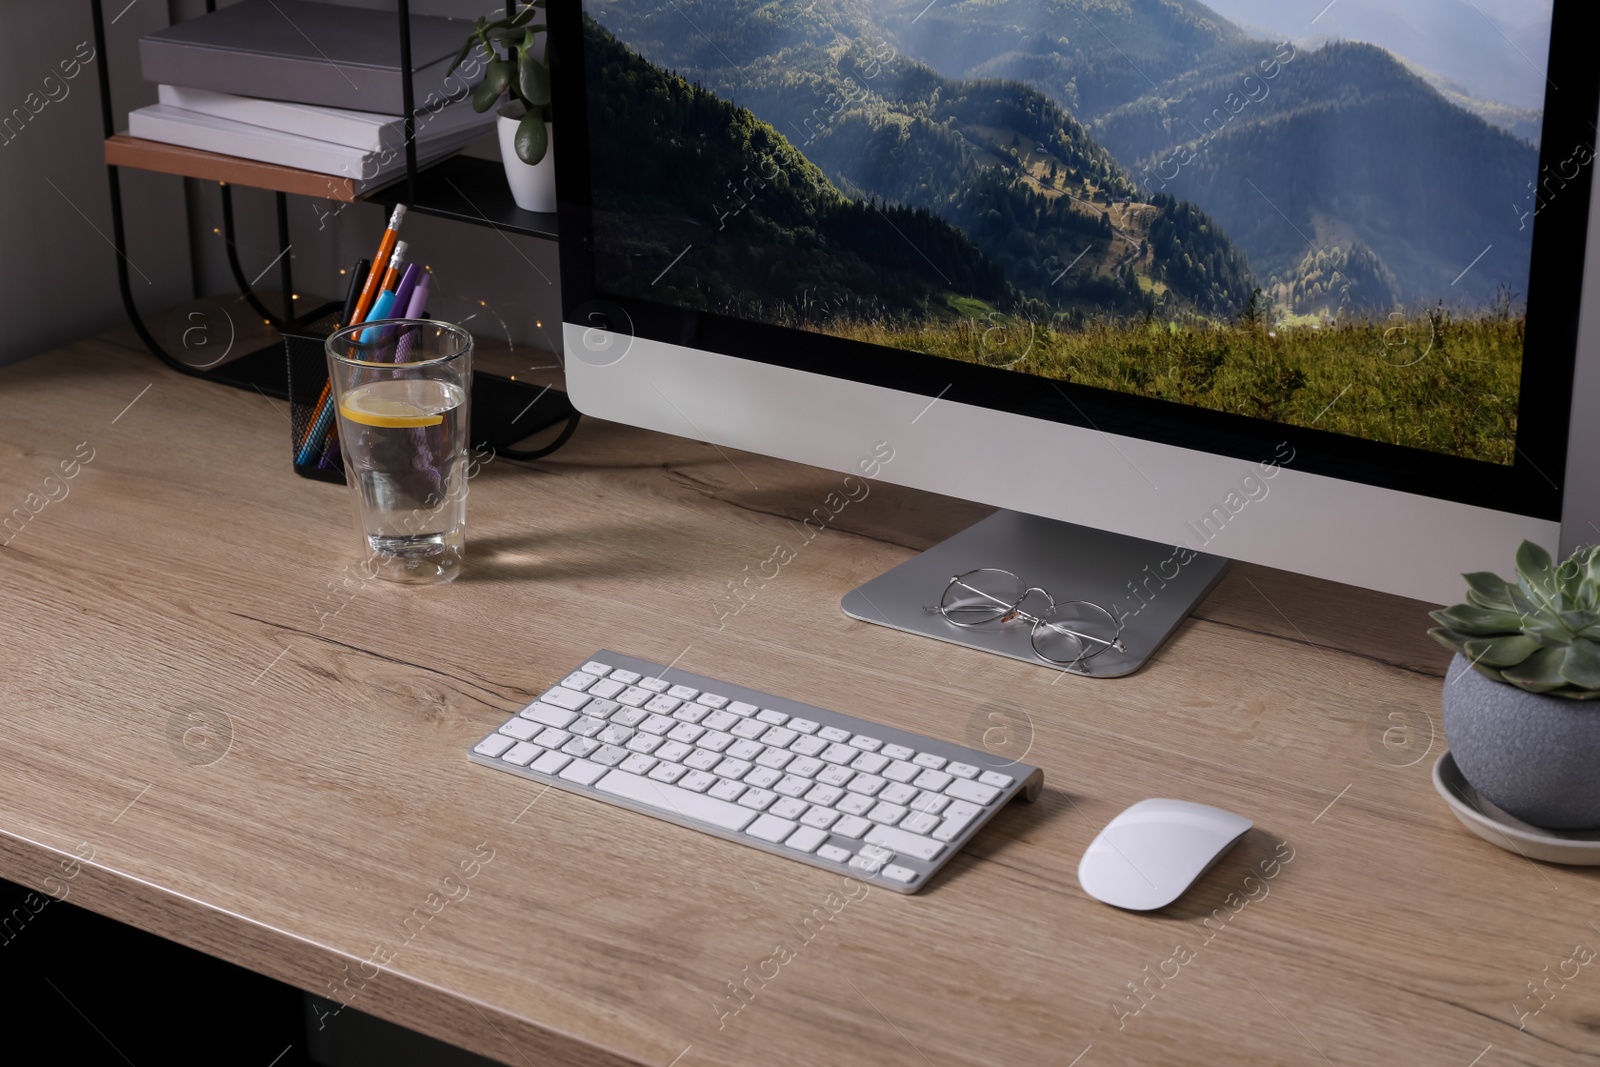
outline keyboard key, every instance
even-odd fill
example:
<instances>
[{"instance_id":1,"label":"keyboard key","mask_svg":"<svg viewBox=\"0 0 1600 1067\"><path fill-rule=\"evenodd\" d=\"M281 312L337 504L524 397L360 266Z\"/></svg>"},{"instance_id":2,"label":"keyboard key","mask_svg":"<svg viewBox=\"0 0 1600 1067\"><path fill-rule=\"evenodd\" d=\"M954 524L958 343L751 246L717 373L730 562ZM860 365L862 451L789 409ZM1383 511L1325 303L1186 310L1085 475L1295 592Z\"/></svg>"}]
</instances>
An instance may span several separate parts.
<instances>
[{"instance_id":1,"label":"keyboard key","mask_svg":"<svg viewBox=\"0 0 1600 1067\"><path fill-rule=\"evenodd\" d=\"M749 761L765 750L758 742L747 740L740 740L732 743L726 749L727 755L733 758Z\"/></svg>"},{"instance_id":2,"label":"keyboard key","mask_svg":"<svg viewBox=\"0 0 1600 1067\"><path fill-rule=\"evenodd\" d=\"M676 763L682 760L694 750L691 746L675 741L667 741L654 751L654 755L659 759Z\"/></svg>"},{"instance_id":3,"label":"keyboard key","mask_svg":"<svg viewBox=\"0 0 1600 1067\"><path fill-rule=\"evenodd\" d=\"M762 814L751 822L744 832L759 839L773 843L780 843L798 828L795 822L766 814Z\"/></svg>"},{"instance_id":4,"label":"keyboard key","mask_svg":"<svg viewBox=\"0 0 1600 1067\"><path fill-rule=\"evenodd\" d=\"M754 766L749 762L730 757L722 760L715 768L715 772L719 777L737 780L742 779Z\"/></svg>"},{"instance_id":5,"label":"keyboard key","mask_svg":"<svg viewBox=\"0 0 1600 1067\"><path fill-rule=\"evenodd\" d=\"M645 732L657 735L664 735L678 724L672 719L663 715L651 714L639 725L639 729Z\"/></svg>"},{"instance_id":6,"label":"keyboard key","mask_svg":"<svg viewBox=\"0 0 1600 1067\"><path fill-rule=\"evenodd\" d=\"M680 781L681 787L698 793L703 792L710 786L715 784L719 780L713 775L702 770L689 770Z\"/></svg>"},{"instance_id":7,"label":"keyboard key","mask_svg":"<svg viewBox=\"0 0 1600 1067\"><path fill-rule=\"evenodd\" d=\"M660 762L649 772L648 776L652 779L670 784L676 781L686 773L688 773L688 769L681 765L674 763Z\"/></svg>"},{"instance_id":8,"label":"keyboard key","mask_svg":"<svg viewBox=\"0 0 1600 1067\"><path fill-rule=\"evenodd\" d=\"M877 874L883 865L883 860L872 858L859 854L848 862L848 867L868 876Z\"/></svg>"},{"instance_id":9,"label":"keyboard key","mask_svg":"<svg viewBox=\"0 0 1600 1067\"><path fill-rule=\"evenodd\" d=\"M902 884L911 884L918 877L917 872L896 864L886 864L880 873L884 877Z\"/></svg>"},{"instance_id":10,"label":"keyboard key","mask_svg":"<svg viewBox=\"0 0 1600 1067\"><path fill-rule=\"evenodd\" d=\"M601 776L607 773L607 767L581 759L574 759L559 773L559 777L585 785L594 785Z\"/></svg>"},{"instance_id":11,"label":"keyboard key","mask_svg":"<svg viewBox=\"0 0 1600 1067\"><path fill-rule=\"evenodd\" d=\"M859 839L874 825L869 822L854 815L846 814L839 818L831 828L832 833L850 839Z\"/></svg>"},{"instance_id":12,"label":"keyboard key","mask_svg":"<svg viewBox=\"0 0 1600 1067\"><path fill-rule=\"evenodd\" d=\"M1011 785L1014 781L1013 777L992 771L987 771L980 774L978 782L1003 790Z\"/></svg>"},{"instance_id":13,"label":"keyboard key","mask_svg":"<svg viewBox=\"0 0 1600 1067\"><path fill-rule=\"evenodd\" d=\"M904 761L909 760L914 754L914 750L902 745L894 744L885 744L879 752L891 760Z\"/></svg>"},{"instance_id":14,"label":"keyboard key","mask_svg":"<svg viewBox=\"0 0 1600 1067\"><path fill-rule=\"evenodd\" d=\"M725 711L712 711L701 720L702 725L711 730L724 731L739 721L739 718Z\"/></svg>"},{"instance_id":15,"label":"keyboard key","mask_svg":"<svg viewBox=\"0 0 1600 1067\"><path fill-rule=\"evenodd\" d=\"M702 749L697 749L683 760L684 764L692 769L708 771L714 767L724 759L720 754Z\"/></svg>"},{"instance_id":16,"label":"keyboard key","mask_svg":"<svg viewBox=\"0 0 1600 1067\"><path fill-rule=\"evenodd\" d=\"M698 696L700 691L684 685L673 685L667 691L668 695L681 701L692 701Z\"/></svg>"},{"instance_id":17,"label":"keyboard key","mask_svg":"<svg viewBox=\"0 0 1600 1067\"><path fill-rule=\"evenodd\" d=\"M618 765L619 769L635 774L647 774L655 765L658 761L652 756L636 753L629 756Z\"/></svg>"},{"instance_id":18,"label":"keyboard key","mask_svg":"<svg viewBox=\"0 0 1600 1067\"><path fill-rule=\"evenodd\" d=\"M742 781L749 785L767 789L783 778L781 772L765 767L758 766L743 776Z\"/></svg>"},{"instance_id":19,"label":"keyboard key","mask_svg":"<svg viewBox=\"0 0 1600 1067\"><path fill-rule=\"evenodd\" d=\"M758 810L764 810L779 798L777 794L765 789L753 788L746 791L736 802L742 806Z\"/></svg>"},{"instance_id":20,"label":"keyboard key","mask_svg":"<svg viewBox=\"0 0 1600 1067\"><path fill-rule=\"evenodd\" d=\"M818 736L827 741L832 742L840 743L848 741L851 735L849 731L834 727L823 727L818 730Z\"/></svg>"},{"instance_id":21,"label":"keyboard key","mask_svg":"<svg viewBox=\"0 0 1600 1067\"><path fill-rule=\"evenodd\" d=\"M652 735L641 733L637 733L627 742L626 747L629 751L648 754L654 752L663 742L662 738Z\"/></svg>"},{"instance_id":22,"label":"keyboard key","mask_svg":"<svg viewBox=\"0 0 1600 1067\"><path fill-rule=\"evenodd\" d=\"M580 668L581 671L598 677L603 677L609 674L613 670L610 665L597 661L589 661Z\"/></svg>"},{"instance_id":23,"label":"keyboard key","mask_svg":"<svg viewBox=\"0 0 1600 1067\"><path fill-rule=\"evenodd\" d=\"M571 756L582 758L588 756L600 747L599 743L590 739L575 737L564 745L561 750Z\"/></svg>"},{"instance_id":24,"label":"keyboard key","mask_svg":"<svg viewBox=\"0 0 1600 1067\"><path fill-rule=\"evenodd\" d=\"M519 713L520 717L548 726L558 728L564 728L578 717L575 712L536 702Z\"/></svg>"},{"instance_id":25,"label":"keyboard key","mask_svg":"<svg viewBox=\"0 0 1600 1067\"><path fill-rule=\"evenodd\" d=\"M760 709L755 705L740 701L734 701L726 705L726 710L740 717L747 717L756 713Z\"/></svg>"},{"instance_id":26,"label":"keyboard key","mask_svg":"<svg viewBox=\"0 0 1600 1067\"><path fill-rule=\"evenodd\" d=\"M757 756L755 762L760 766L778 769L782 769L795 758L794 754L779 748L767 748Z\"/></svg>"},{"instance_id":27,"label":"keyboard key","mask_svg":"<svg viewBox=\"0 0 1600 1067\"><path fill-rule=\"evenodd\" d=\"M930 836L939 841L950 842L960 835L980 812L980 808L965 802L958 801L951 804L942 823Z\"/></svg>"},{"instance_id":28,"label":"keyboard key","mask_svg":"<svg viewBox=\"0 0 1600 1067\"><path fill-rule=\"evenodd\" d=\"M809 805L790 796L780 795L768 809L770 813L784 819L797 819L809 809Z\"/></svg>"},{"instance_id":29,"label":"keyboard key","mask_svg":"<svg viewBox=\"0 0 1600 1067\"><path fill-rule=\"evenodd\" d=\"M756 817L754 812L679 786L666 784L612 769L594 785L598 790L639 802L682 817L702 821L727 830L742 830Z\"/></svg>"},{"instance_id":30,"label":"keyboard key","mask_svg":"<svg viewBox=\"0 0 1600 1067\"><path fill-rule=\"evenodd\" d=\"M637 683L639 687L658 694L666 692L670 687L670 683L658 678L650 677L644 677Z\"/></svg>"},{"instance_id":31,"label":"keyboard key","mask_svg":"<svg viewBox=\"0 0 1600 1067\"><path fill-rule=\"evenodd\" d=\"M616 669L611 672L609 678L623 683L627 685L632 685L640 681L641 675L636 672L622 669Z\"/></svg>"},{"instance_id":32,"label":"keyboard key","mask_svg":"<svg viewBox=\"0 0 1600 1067\"><path fill-rule=\"evenodd\" d=\"M913 811L922 812L932 815L940 815L951 802L951 798L940 794L924 791L914 798L909 805Z\"/></svg>"},{"instance_id":33,"label":"keyboard key","mask_svg":"<svg viewBox=\"0 0 1600 1067\"><path fill-rule=\"evenodd\" d=\"M801 822L806 825L826 830L837 820L841 817L841 813L830 808L812 806L801 817Z\"/></svg>"},{"instance_id":34,"label":"keyboard key","mask_svg":"<svg viewBox=\"0 0 1600 1067\"><path fill-rule=\"evenodd\" d=\"M855 771L829 763L817 774L816 779L819 783L832 786L845 786L855 775Z\"/></svg>"},{"instance_id":35,"label":"keyboard key","mask_svg":"<svg viewBox=\"0 0 1600 1067\"><path fill-rule=\"evenodd\" d=\"M622 682L607 678L595 682L587 691L591 696L603 698L611 698L616 696L627 688Z\"/></svg>"},{"instance_id":36,"label":"keyboard key","mask_svg":"<svg viewBox=\"0 0 1600 1067\"><path fill-rule=\"evenodd\" d=\"M788 728L802 734L815 734L819 728L819 724L813 721L801 718L791 718L787 724Z\"/></svg>"},{"instance_id":37,"label":"keyboard key","mask_svg":"<svg viewBox=\"0 0 1600 1067\"><path fill-rule=\"evenodd\" d=\"M912 758L912 762L921 767L933 770L942 770L947 762L945 758L929 753L919 753Z\"/></svg>"},{"instance_id":38,"label":"keyboard key","mask_svg":"<svg viewBox=\"0 0 1600 1067\"><path fill-rule=\"evenodd\" d=\"M946 795L962 800L981 805L987 805L1000 795L999 789L964 779L960 779L951 783L944 791Z\"/></svg>"},{"instance_id":39,"label":"keyboard key","mask_svg":"<svg viewBox=\"0 0 1600 1067\"><path fill-rule=\"evenodd\" d=\"M568 676L559 684L565 689L582 692L600 680L598 676L580 671Z\"/></svg>"},{"instance_id":40,"label":"keyboard key","mask_svg":"<svg viewBox=\"0 0 1600 1067\"><path fill-rule=\"evenodd\" d=\"M632 727L636 726L646 718L648 714L636 708L626 708L611 715L608 721L621 725Z\"/></svg>"},{"instance_id":41,"label":"keyboard key","mask_svg":"<svg viewBox=\"0 0 1600 1067\"><path fill-rule=\"evenodd\" d=\"M787 797L799 797L804 795L813 788L813 784L807 779L791 775L786 775L776 784L772 788L781 795Z\"/></svg>"},{"instance_id":42,"label":"keyboard key","mask_svg":"<svg viewBox=\"0 0 1600 1067\"><path fill-rule=\"evenodd\" d=\"M729 702L729 698L720 695L709 693L702 693L696 698L696 702L712 709L720 709L725 707Z\"/></svg>"},{"instance_id":43,"label":"keyboard key","mask_svg":"<svg viewBox=\"0 0 1600 1067\"><path fill-rule=\"evenodd\" d=\"M629 728L612 724L607 726L599 733L598 738L604 744L619 746L626 744L634 735L635 731Z\"/></svg>"},{"instance_id":44,"label":"keyboard key","mask_svg":"<svg viewBox=\"0 0 1600 1067\"><path fill-rule=\"evenodd\" d=\"M582 708L591 698L583 693L557 686L546 692L539 700L544 703L571 711L576 711Z\"/></svg>"},{"instance_id":45,"label":"keyboard key","mask_svg":"<svg viewBox=\"0 0 1600 1067\"><path fill-rule=\"evenodd\" d=\"M885 847L876 845L869 842L858 849L857 856L864 859L881 863L890 860L895 856L893 850Z\"/></svg>"},{"instance_id":46,"label":"keyboard key","mask_svg":"<svg viewBox=\"0 0 1600 1067\"><path fill-rule=\"evenodd\" d=\"M580 737L593 737L608 727L605 721L588 716L583 716L568 726L568 731Z\"/></svg>"},{"instance_id":47,"label":"keyboard key","mask_svg":"<svg viewBox=\"0 0 1600 1067\"><path fill-rule=\"evenodd\" d=\"M655 696L644 705L645 710L651 711L660 714L669 714L673 712L682 704L681 700L664 694Z\"/></svg>"},{"instance_id":48,"label":"keyboard key","mask_svg":"<svg viewBox=\"0 0 1600 1067\"><path fill-rule=\"evenodd\" d=\"M871 810L876 804L875 799L856 793L848 793L835 803L834 809L844 814L855 816L860 816Z\"/></svg>"},{"instance_id":49,"label":"keyboard key","mask_svg":"<svg viewBox=\"0 0 1600 1067\"><path fill-rule=\"evenodd\" d=\"M833 845L823 845L817 849L816 855L834 862L846 863L852 854L846 849Z\"/></svg>"},{"instance_id":50,"label":"keyboard key","mask_svg":"<svg viewBox=\"0 0 1600 1067\"><path fill-rule=\"evenodd\" d=\"M946 846L942 842L887 825L878 825L871 828L866 835L866 841L872 844L890 849L894 852L925 861L931 860L943 852Z\"/></svg>"},{"instance_id":51,"label":"keyboard key","mask_svg":"<svg viewBox=\"0 0 1600 1067\"><path fill-rule=\"evenodd\" d=\"M869 752L876 752L884 743L879 739L864 735L855 735L850 739L849 744L854 747Z\"/></svg>"},{"instance_id":52,"label":"keyboard key","mask_svg":"<svg viewBox=\"0 0 1600 1067\"><path fill-rule=\"evenodd\" d=\"M876 774L884 769L890 762L887 758L880 755L863 752L848 765L854 769L872 774Z\"/></svg>"},{"instance_id":53,"label":"keyboard key","mask_svg":"<svg viewBox=\"0 0 1600 1067\"><path fill-rule=\"evenodd\" d=\"M766 744L776 747L786 747L800 736L793 731L782 727L773 726L762 735L760 739Z\"/></svg>"},{"instance_id":54,"label":"keyboard key","mask_svg":"<svg viewBox=\"0 0 1600 1067\"><path fill-rule=\"evenodd\" d=\"M865 816L871 821L881 824L891 826L897 823L908 814L908 809L899 805L880 802Z\"/></svg>"},{"instance_id":55,"label":"keyboard key","mask_svg":"<svg viewBox=\"0 0 1600 1067\"><path fill-rule=\"evenodd\" d=\"M534 744L524 741L518 741L501 757L503 761L516 766L527 766L534 758L543 753L544 749Z\"/></svg>"},{"instance_id":56,"label":"keyboard key","mask_svg":"<svg viewBox=\"0 0 1600 1067\"><path fill-rule=\"evenodd\" d=\"M806 778L812 778L826 766L821 760L805 756L800 756L791 760L785 769L791 774Z\"/></svg>"},{"instance_id":57,"label":"keyboard key","mask_svg":"<svg viewBox=\"0 0 1600 1067\"><path fill-rule=\"evenodd\" d=\"M849 791L868 796L873 796L887 784L885 779L873 775L863 774L858 774L845 786Z\"/></svg>"},{"instance_id":58,"label":"keyboard key","mask_svg":"<svg viewBox=\"0 0 1600 1067\"><path fill-rule=\"evenodd\" d=\"M701 705L685 703L672 715L678 721L694 724L699 723L710 713L710 709Z\"/></svg>"},{"instance_id":59,"label":"keyboard key","mask_svg":"<svg viewBox=\"0 0 1600 1067\"><path fill-rule=\"evenodd\" d=\"M747 719L733 725L730 730L735 736L746 739L753 739L759 737L768 731L771 727L754 719Z\"/></svg>"},{"instance_id":60,"label":"keyboard key","mask_svg":"<svg viewBox=\"0 0 1600 1067\"><path fill-rule=\"evenodd\" d=\"M516 742L516 738L498 733L482 740L473 750L479 754L491 757L497 757L501 755ZM805 782L808 787L811 783Z\"/></svg>"},{"instance_id":61,"label":"keyboard key","mask_svg":"<svg viewBox=\"0 0 1600 1067\"><path fill-rule=\"evenodd\" d=\"M790 750L808 757L813 757L824 751L828 746L828 742L819 737L811 736L801 736L791 743Z\"/></svg>"},{"instance_id":62,"label":"keyboard key","mask_svg":"<svg viewBox=\"0 0 1600 1067\"><path fill-rule=\"evenodd\" d=\"M640 707L652 698L653 694L649 691L638 687L632 687L617 695L615 699L622 704L631 707Z\"/></svg>"},{"instance_id":63,"label":"keyboard key","mask_svg":"<svg viewBox=\"0 0 1600 1067\"><path fill-rule=\"evenodd\" d=\"M832 743L821 754L821 758L830 763L843 765L847 765L851 762L860 754L860 751L842 743Z\"/></svg>"},{"instance_id":64,"label":"keyboard key","mask_svg":"<svg viewBox=\"0 0 1600 1067\"><path fill-rule=\"evenodd\" d=\"M530 769L548 775L554 775L572 760L571 756L558 752L546 752L531 764Z\"/></svg>"},{"instance_id":65,"label":"keyboard key","mask_svg":"<svg viewBox=\"0 0 1600 1067\"><path fill-rule=\"evenodd\" d=\"M933 792L941 792L953 779L951 775L940 771L925 770L916 777L913 783L919 788Z\"/></svg>"},{"instance_id":66,"label":"keyboard key","mask_svg":"<svg viewBox=\"0 0 1600 1067\"><path fill-rule=\"evenodd\" d=\"M748 787L739 782L723 779L712 785L708 791L708 795L715 797L721 800L732 802L738 799L740 795L747 791Z\"/></svg>"},{"instance_id":67,"label":"keyboard key","mask_svg":"<svg viewBox=\"0 0 1600 1067\"><path fill-rule=\"evenodd\" d=\"M959 762L952 762L946 766L945 770L950 774L965 779L975 779L979 773L979 767Z\"/></svg>"},{"instance_id":68,"label":"keyboard key","mask_svg":"<svg viewBox=\"0 0 1600 1067\"><path fill-rule=\"evenodd\" d=\"M535 739L537 743L546 748L558 749L571 740L572 735L564 731L553 728L547 728Z\"/></svg>"},{"instance_id":69,"label":"keyboard key","mask_svg":"<svg viewBox=\"0 0 1600 1067\"><path fill-rule=\"evenodd\" d=\"M703 728L692 723L685 722L679 724L668 732L666 736L675 741L692 744L706 732Z\"/></svg>"},{"instance_id":70,"label":"keyboard key","mask_svg":"<svg viewBox=\"0 0 1600 1067\"><path fill-rule=\"evenodd\" d=\"M943 821L936 815L913 811L898 824L900 828L912 833L927 836Z\"/></svg>"},{"instance_id":71,"label":"keyboard key","mask_svg":"<svg viewBox=\"0 0 1600 1067\"><path fill-rule=\"evenodd\" d=\"M919 792L914 787L900 783L891 783L878 794L878 799L892 804L907 805Z\"/></svg>"},{"instance_id":72,"label":"keyboard key","mask_svg":"<svg viewBox=\"0 0 1600 1067\"><path fill-rule=\"evenodd\" d=\"M525 741L529 740L542 731L543 727L537 723L518 717L510 720L500 727L499 732L516 741Z\"/></svg>"},{"instance_id":73,"label":"keyboard key","mask_svg":"<svg viewBox=\"0 0 1600 1067\"><path fill-rule=\"evenodd\" d=\"M716 752L722 752L736 741L732 734L713 730L700 737L697 742L698 747Z\"/></svg>"},{"instance_id":74,"label":"keyboard key","mask_svg":"<svg viewBox=\"0 0 1600 1067\"><path fill-rule=\"evenodd\" d=\"M589 716L597 718L608 718L621 707L616 701L596 698L591 700L583 709L583 714ZM593 689L590 694L593 696Z\"/></svg>"},{"instance_id":75,"label":"keyboard key","mask_svg":"<svg viewBox=\"0 0 1600 1067\"><path fill-rule=\"evenodd\" d=\"M844 790L828 785L815 785L805 794L805 798L809 803L831 807L844 795Z\"/></svg>"},{"instance_id":76,"label":"keyboard key","mask_svg":"<svg viewBox=\"0 0 1600 1067\"><path fill-rule=\"evenodd\" d=\"M588 758L593 762L606 767L613 767L619 764L628 757L628 752L623 748L613 745L603 745Z\"/></svg>"},{"instance_id":77,"label":"keyboard key","mask_svg":"<svg viewBox=\"0 0 1600 1067\"><path fill-rule=\"evenodd\" d=\"M772 709L763 709L757 713L755 717L759 720L772 725L781 726L785 724L790 717L784 713L776 711Z\"/></svg>"},{"instance_id":78,"label":"keyboard key","mask_svg":"<svg viewBox=\"0 0 1600 1067\"><path fill-rule=\"evenodd\" d=\"M913 764L900 759L889 764L887 768L882 771L883 776L894 782L901 783L908 783L919 774L919 769Z\"/></svg>"},{"instance_id":79,"label":"keyboard key","mask_svg":"<svg viewBox=\"0 0 1600 1067\"><path fill-rule=\"evenodd\" d=\"M827 840L828 834L812 827L802 826L791 834L782 842L785 846L804 853L810 853Z\"/></svg>"}]
</instances>

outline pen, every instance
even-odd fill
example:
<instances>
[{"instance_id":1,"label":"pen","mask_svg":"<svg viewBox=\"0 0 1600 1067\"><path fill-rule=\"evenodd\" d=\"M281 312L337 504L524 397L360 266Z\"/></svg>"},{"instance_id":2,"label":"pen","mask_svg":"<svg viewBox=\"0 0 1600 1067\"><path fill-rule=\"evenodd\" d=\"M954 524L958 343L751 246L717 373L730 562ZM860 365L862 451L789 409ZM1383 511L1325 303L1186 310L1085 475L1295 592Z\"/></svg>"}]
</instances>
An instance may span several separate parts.
<instances>
[{"instance_id":1,"label":"pen","mask_svg":"<svg viewBox=\"0 0 1600 1067\"><path fill-rule=\"evenodd\" d=\"M381 240L377 254L373 261L353 317L346 325L366 321L366 315L380 292L386 264L393 255L398 238L398 232L407 210L404 203L396 206Z\"/></svg>"},{"instance_id":2,"label":"pen","mask_svg":"<svg viewBox=\"0 0 1600 1067\"><path fill-rule=\"evenodd\" d=\"M356 306L360 296L363 278L371 271L371 261L364 257L357 261L351 275L346 298L340 317L335 324L335 330L353 322Z\"/></svg>"},{"instance_id":3,"label":"pen","mask_svg":"<svg viewBox=\"0 0 1600 1067\"><path fill-rule=\"evenodd\" d=\"M390 317L396 300L396 293L389 289L381 293L364 322L376 322ZM375 341L381 337L381 331L374 329L365 329L358 336L358 343L366 343L370 340Z\"/></svg>"},{"instance_id":4,"label":"pen","mask_svg":"<svg viewBox=\"0 0 1600 1067\"><path fill-rule=\"evenodd\" d=\"M418 282L412 294L410 303L403 318L419 319L425 313L431 285L431 275L424 275Z\"/></svg>"}]
</instances>

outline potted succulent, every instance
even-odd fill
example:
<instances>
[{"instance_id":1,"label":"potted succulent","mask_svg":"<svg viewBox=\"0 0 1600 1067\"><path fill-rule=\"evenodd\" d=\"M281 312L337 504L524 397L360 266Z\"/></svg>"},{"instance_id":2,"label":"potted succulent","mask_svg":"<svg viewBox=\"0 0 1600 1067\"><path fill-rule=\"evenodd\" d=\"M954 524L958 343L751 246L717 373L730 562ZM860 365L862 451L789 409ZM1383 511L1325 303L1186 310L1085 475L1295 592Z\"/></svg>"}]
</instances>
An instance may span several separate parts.
<instances>
[{"instance_id":1,"label":"potted succulent","mask_svg":"<svg viewBox=\"0 0 1600 1067\"><path fill-rule=\"evenodd\" d=\"M1600 546L1579 550L1557 567L1545 549L1525 541L1515 555L1517 581L1509 582L1487 572L1465 575L1468 602L1430 613L1438 624L1429 634L1456 653L1444 685L1443 716L1447 743L1461 773L1481 795L1513 816L1535 825L1560 830L1600 828L1600 704L1588 703L1600 698Z\"/></svg>"},{"instance_id":2,"label":"potted succulent","mask_svg":"<svg viewBox=\"0 0 1600 1067\"><path fill-rule=\"evenodd\" d=\"M546 7L547 0L533 0L514 16L489 23L481 16L449 69L453 72L477 46L489 56L485 76L472 94L472 106L480 113L488 111L503 94L509 97L497 110L502 159L515 202L526 211L554 212L556 204L550 116L551 88L546 56L546 24L533 21Z\"/></svg>"}]
</instances>

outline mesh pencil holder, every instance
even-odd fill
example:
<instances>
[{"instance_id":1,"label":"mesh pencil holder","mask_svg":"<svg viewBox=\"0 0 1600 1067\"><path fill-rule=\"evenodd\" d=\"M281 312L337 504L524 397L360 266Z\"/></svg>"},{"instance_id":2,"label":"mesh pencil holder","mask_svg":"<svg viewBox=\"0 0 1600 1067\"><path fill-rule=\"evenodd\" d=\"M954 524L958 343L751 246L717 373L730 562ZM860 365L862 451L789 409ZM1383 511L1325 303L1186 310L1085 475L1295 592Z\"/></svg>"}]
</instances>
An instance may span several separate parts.
<instances>
[{"instance_id":1,"label":"mesh pencil holder","mask_svg":"<svg viewBox=\"0 0 1600 1067\"><path fill-rule=\"evenodd\" d=\"M324 344L338 324L336 311L284 333L291 426L291 457L295 472L303 477L341 484L346 482L342 456L337 445L336 420L323 418L324 428L319 440L307 450L307 440L322 406L332 403L331 398L323 398L330 380Z\"/></svg>"}]
</instances>

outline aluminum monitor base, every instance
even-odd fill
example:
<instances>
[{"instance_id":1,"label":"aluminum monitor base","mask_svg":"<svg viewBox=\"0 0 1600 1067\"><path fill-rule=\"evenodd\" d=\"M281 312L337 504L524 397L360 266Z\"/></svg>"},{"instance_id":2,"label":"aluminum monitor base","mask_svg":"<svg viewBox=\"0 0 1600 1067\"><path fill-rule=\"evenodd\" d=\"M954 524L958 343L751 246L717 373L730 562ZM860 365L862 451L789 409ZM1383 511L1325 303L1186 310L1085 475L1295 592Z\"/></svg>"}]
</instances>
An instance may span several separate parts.
<instances>
[{"instance_id":1,"label":"aluminum monitor base","mask_svg":"<svg viewBox=\"0 0 1600 1067\"><path fill-rule=\"evenodd\" d=\"M841 601L842 611L856 619L1061 670L1069 668L1040 659L1032 648L1029 624L1020 621L977 628L958 627L928 609L936 605L951 577L981 567L1003 568L1048 591L1057 601L1085 600L1101 604L1122 620L1125 651L1107 650L1070 672L1095 677L1121 677L1139 670L1220 578L1228 562L1225 558L1004 509L848 593Z\"/></svg>"}]
</instances>

